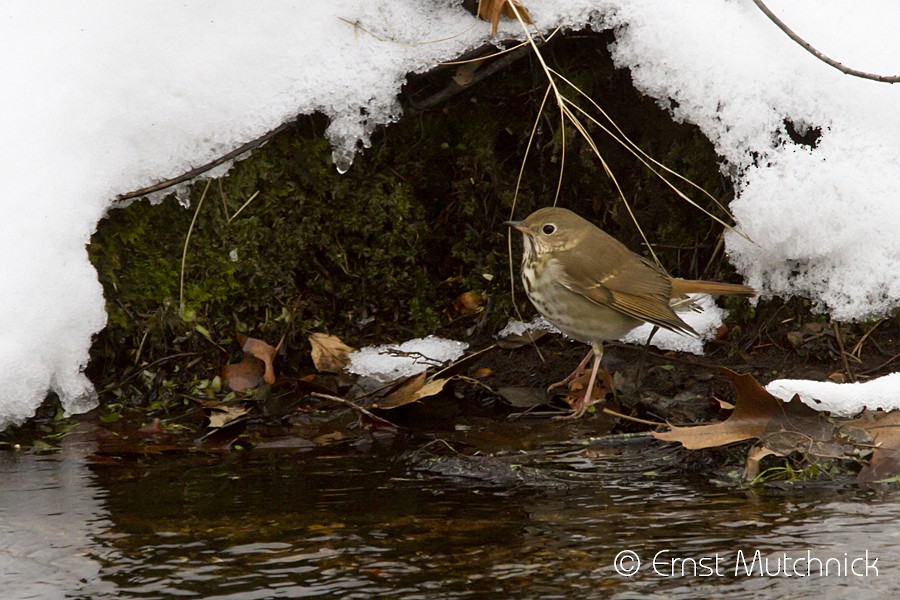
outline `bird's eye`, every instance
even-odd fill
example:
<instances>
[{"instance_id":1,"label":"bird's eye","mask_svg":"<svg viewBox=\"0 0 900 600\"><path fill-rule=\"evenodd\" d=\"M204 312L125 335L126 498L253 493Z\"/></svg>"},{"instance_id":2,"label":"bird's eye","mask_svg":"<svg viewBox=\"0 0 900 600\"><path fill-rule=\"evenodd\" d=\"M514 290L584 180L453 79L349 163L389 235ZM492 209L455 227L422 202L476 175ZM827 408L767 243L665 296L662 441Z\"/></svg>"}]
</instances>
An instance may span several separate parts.
<instances>
[{"instance_id":1,"label":"bird's eye","mask_svg":"<svg viewBox=\"0 0 900 600\"><path fill-rule=\"evenodd\" d=\"M556 230L556 226L552 224L545 224L542 228L542 232L547 235L549 235L553 234Z\"/></svg>"}]
</instances>

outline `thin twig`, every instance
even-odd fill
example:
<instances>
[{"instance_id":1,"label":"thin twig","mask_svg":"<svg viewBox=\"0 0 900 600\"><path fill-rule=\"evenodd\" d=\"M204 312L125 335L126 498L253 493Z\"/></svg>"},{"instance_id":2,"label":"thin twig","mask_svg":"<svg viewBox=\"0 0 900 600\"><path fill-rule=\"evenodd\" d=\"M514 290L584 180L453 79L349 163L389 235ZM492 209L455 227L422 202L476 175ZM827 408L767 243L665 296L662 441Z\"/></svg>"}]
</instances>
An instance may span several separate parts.
<instances>
[{"instance_id":1,"label":"thin twig","mask_svg":"<svg viewBox=\"0 0 900 600\"><path fill-rule=\"evenodd\" d=\"M840 329L836 321L832 321L832 326L835 338L839 349L842 362L843 362L844 368L851 382L855 382L856 378L850 368L849 362L847 359L847 354L844 347L840 332Z\"/></svg>"},{"instance_id":2,"label":"thin twig","mask_svg":"<svg viewBox=\"0 0 900 600\"><path fill-rule=\"evenodd\" d=\"M343 398L323 393L314 392L309 395L322 399L337 402L344 404L357 411L365 415L382 425L389 426L398 430L398 426L389 421L354 403Z\"/></svg>"},{"instance_id":3,"label":"thin twig","mask_svg":"<svg viewBox=\"0 0 900 600\"><path fill-rule=\"evenodd\" d=\"M190 225L184 242L180 273L179 298L179 314L183 316L185 307L184 302L184 277L187 253L191 235L201 208L212 180L209 178L197 206Z\"/></svg>"},{"instance_id":4,"label":"thin twig","mask_svg":"<svg viewBox=\"0 0 900 600\"><path fill-rule=\"evenodd\" d=\"M885 319L883 318L877 321L872 327L865 332L865 333L859 340L851 351L851 355L855 357L859 361L861 361L861 355L864 344L866 340Z\"/></svg>"},{"instance_id":5,"label":"thin twig","mask_svg":"<svg viewBox=\"0 0 900 600\"><path fill-rule=\"evenodd\" d=\"M777 26L792 40L820 60L845 74L890 84L900 82L900 76L887 76L870 73L847 67L841 63L827 56L818 50L802 38L791 29L766 6L762 0L753 0L754 4Z\"/></svg>"},{"instance_id":6,"label":"thin twig","mask_svg":"<svg viewBox=\"0 0 900 600\"><path fill-rule=\"evenodd\" d=\"M667 426L666 423L651 421L638 418L623 414L604 407L602 411L606 414L631 421L643 424L654 426Z\"/></svg>"},{"instance_id":7,"label":"thin twig","mask_svg":"<svg viewBox=\"0 0 900 600\"><path fill-rule=\"evenodd\" d=\"M520 59L528 55L529 48L523 43L500 58L474 71L469 79L464 84L454 80L445 88L420 102L410 99L410 107L406 115L415 115L444 102L464 90L478 83L509 66Z\"/></svg>"},{"instance_id":8,"label":"thin twig","mask_svg":"<svg viewBox=\"0 0 900 600\"><path fill-rule=\"evenodd\" d=\"M257 189L249 198L232 216L227 219L227 222L230 224L234 219L238 217L241 212L257 197L260 192Z\"/></svg>"}]
</instances>

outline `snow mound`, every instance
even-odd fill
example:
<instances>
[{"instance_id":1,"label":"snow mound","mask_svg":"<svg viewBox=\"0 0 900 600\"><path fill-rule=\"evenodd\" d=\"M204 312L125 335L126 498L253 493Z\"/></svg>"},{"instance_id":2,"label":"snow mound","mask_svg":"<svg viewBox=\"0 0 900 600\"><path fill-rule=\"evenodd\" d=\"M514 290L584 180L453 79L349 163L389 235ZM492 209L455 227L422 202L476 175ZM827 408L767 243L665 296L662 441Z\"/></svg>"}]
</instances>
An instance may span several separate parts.
<instances>
[{"instance_id":1,"label":"snow mound","mask_svg":"<svg viewBox=\"0 0 900 600\"><path fill-rule=\"evenodd\" d=\"M420 373L431 367L443 366L462 357L468 347L468 343L432 336L410 340L398 345L384 345L363 348L349 354L350 364L345 368L350 373L370 377L385 383Z\"/></svg>"}]
</instances>

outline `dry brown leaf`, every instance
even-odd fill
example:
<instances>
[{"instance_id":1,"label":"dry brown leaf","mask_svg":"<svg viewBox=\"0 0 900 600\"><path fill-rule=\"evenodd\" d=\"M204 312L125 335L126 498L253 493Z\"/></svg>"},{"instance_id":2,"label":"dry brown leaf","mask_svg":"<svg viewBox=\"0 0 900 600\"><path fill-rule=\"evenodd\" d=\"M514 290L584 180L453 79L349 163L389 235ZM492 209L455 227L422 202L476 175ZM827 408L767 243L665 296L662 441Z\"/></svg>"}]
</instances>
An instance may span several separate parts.
<instances>
[{"instance_id":1,"label":"dry brown leaf","mask_svg":"<svg viewBox=\"0 0 900 600\"><path fill-rule=\"evenodd\" d=\"M722 446L750 439L770 439L773 443L766 443L767 446L784 446L785 436L777 436L784 432L795 433L797 449L804 449L800 444L807 444L813 436L805 432L811 428L816 429L815 440L821 439L818 431L825 416L796 399L785 403L765 390L751 375L736 373L727 369L722 369L736 387L736 399L734 411L725 421L707 425L681 427L672 426L669 432L652 433L657 439L682 443L687 449L698 449ZM771 448L784 453L785 447Z\"/></svg>"},{"instance_id":2,"label":"dry brown leaf","mask_svg":"<svg viewBox=\"0 0 900 600\"><path fill-rule=\"evenodd\" d=\"M525 24L532 24L533 21L526 7L522 4L521 0L479 0L479 4L477 14L480 18L490 21L492 26L491 34L495 35L497 31L500 17L501 13L502 14L512 19L516 19L516 10ZM514 4L516 8L515 12L509 4Z\"/></svg>"},{"instance_id":3,"label":"dry brown leaf","mask_svg":"<svg viewBox=\"0 0 900 600\"><path fill-rule=\"evenodd\" d=\"M497 346L503 349L513 349L533 343L548 333L548 329L536 329L527 331L522 334L511 334L497 340Z\"/></svg>"},{"instance_id":4,"label":"dry brown leaf","mask_svg":"<svg viewBox=\"0 0 900 600\"><path fill-rule=\"evenodd\" d=\"M231 403L232 404L221 404L209 407L211 411L209 415L209 428L212 429L223 427L248 413L251 410L242 406Z\"/></svg>"},{"instance_id":5,"label":"dry brown leaf","mask_svg":"<svg viewBox=\"0 0 900 600\"><path fill-rule=\"evenodd\" d=\"M254 357L245 354L241 362L224 365L221 372L222 378L231 390L240 392L255 388L261 385L266 368L264 363L260 360Z\"/></svg>"},{"instance_id":6,"label":"dry brown leaf","mask_svg":"<svg viewBox=\"0 0 900 600\"><path fill-rule=\"evenodd\" d=\"M593 374L591 370L586 370L578 376L572 379L568 384L567 393L563 399L569 406L574 408L583 398L586 390L590 382L591 375ZM613 380L612 376L606 367L603 365L597 375L597 378L591 391L591 404L596 404L604 401L607 395L613 391Z\"/></svg>"},{"instance_id":7,"label":"dry brown leaf","mask_svg":"<svg viewBox=\"0 0 900 600\"><path fill-rule=\"evenodd\" d=\"M783 456L779 453L772 450L761 445L757 444L748 451L743 478L746 481L751 481L759 475L760 471L760 463L762 459L770 455Z\"/></svg>"},{"instance_id":8,"label":"dry brown leaf","mask_svg":"<svg viewBox=\"0 0 900 600\"><path fill-rule=\"evenodd\" d=\"M323 434L311 440L315 443L319 445L329 445L343 441L347 436L343 432L339 431L334 431L329 433Z\"/></svg>"},{"instance_id":9,"label":"dry brown leaf","mask_svg":"<svg viewBox=\"0 0 900 600\"><path fill-rule=\"evenodd\" d=\"M349 362L349 354L356 349L343 343L337 336L321 333L314 333L309 336L309 341L312 347L311 354L312 361L319 372L340 373Z\"/></svg>"},{"instance_id":10,"label":"dry brown leaf","mask_svg":"<svg viewBox=\"0 0 900 600\"><path fill-rule=\"evenodd\" d=\"M441 392L450 379L438 379L427 381L424 372L409 378L403 382L393 391L383 399L372 405L372 408L385 409L392 409L412 403L427 397L435 395Z\"/></svg>"},{"instance_id":11,"label":"dry brown leaf","mask_svg":"<svg viewBox=\"0 0 900 600\"><path fill-rule=\"evenodd\" d=\"M477 292L469 291L462 294L455 299L452 306L453 311L457 314L462 315L468 315L482 311L485 304L485 296Z\"/></svg>"},{"instance_id":12,"label":"dry brown leaf","mask_svg":"<svg viewBox=\"0 0 900 600\"><path fill-rule=\"evenodd\" d=\"M858 426L865 430L872 436L875 446L869 464L860 471L857 478L858 483L867 483L879 481L896 476L900 470L900 411L895 410L887 413L879 411L866 411L858 418L849 423Z\"/></svg>"},{"instance_id":13,"label":"dry brown leaf","mask_svg":"<svg viewBox=\"0 0 900 600\"><path fill-rule=\"evenodd\" d=\"M734 410L735 406L731 403L724 400L718 398L714 398L720 409L725 410Z\"/></svg>"},{"instance_id":14,"label":"dry brown leaf","mask_svg":"<svg viewBox=\"0 0 900 600\"><path fill-rule=\"evenodd\" d=\"M239 332L237 332L237 339L241 346L244 353L259 359L264 363L265 367L263 378L265 382L271 384L275 382L276 378L273 364L276 351L275 347L261 340L249 337Z\"/></svg>"},{"instance_id":15,"label":"dry brown leaf","mask_svg":"<svg viewBox=\"0 0 900 600\"><path fill-rule=\"evenodd\" d=\"M900 411L866 411L858 418L850 420L831 417L804 404L796 396L787 404L769 393L749 375L740 375L727 369L722 369L736 387L737 395L734 411L724 422L690 427L673 427L667 432L653 434L657 439L682 443L687 449L698 449L719 446L750 439L759 439L758 443L748 453L744 478L753 479L760 473L759 461L768 455L786 456L798 451L808 458L839 458L857 460L872 448L870 462L858 474L857 481L861 483L877 482L897 477L900 472Z\"/></svg>"}]
</instances>

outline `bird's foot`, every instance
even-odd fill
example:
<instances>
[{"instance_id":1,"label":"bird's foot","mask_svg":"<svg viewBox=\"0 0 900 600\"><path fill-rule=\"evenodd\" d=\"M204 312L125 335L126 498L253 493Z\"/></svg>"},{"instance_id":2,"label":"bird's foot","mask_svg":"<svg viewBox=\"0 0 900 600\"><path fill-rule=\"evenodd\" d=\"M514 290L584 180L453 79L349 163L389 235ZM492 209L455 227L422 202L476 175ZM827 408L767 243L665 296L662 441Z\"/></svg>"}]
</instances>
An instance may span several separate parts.
<instances>
[{"instance_id":1,"label":"bird's foot","mask_svg":"<svg viewBox=\"0 0 900 600\"><path fill-rule=\"evenodd\" d=\"M592 406L604 402L606 395L612 391L612 376L605 367L596 375L594 380L588 379L593 373L583 373L578 378L574 378L569 384L568 393L565 399L571 408L571 412L565 416L554 417L554 419L564 420L581 418Z\"/></svg>"},{"instance_id":2,"label":"bird's foot","mask_svg":"<svg viewBox=\"0 0 900 600\"><path fill-rule=\"evenodd\" d=\"M587 371L586 368L588 361L595 355L591 349L574 371L562 380L548 386L548 392L556 388L566 386L571 390L572 384L577 381L584 378Z\"/></svg>"}]
</instances>

